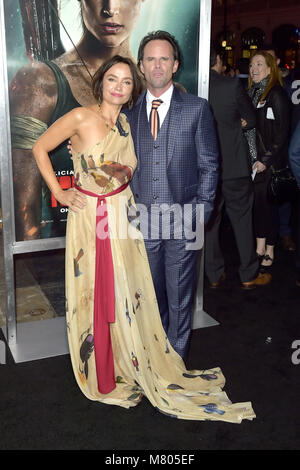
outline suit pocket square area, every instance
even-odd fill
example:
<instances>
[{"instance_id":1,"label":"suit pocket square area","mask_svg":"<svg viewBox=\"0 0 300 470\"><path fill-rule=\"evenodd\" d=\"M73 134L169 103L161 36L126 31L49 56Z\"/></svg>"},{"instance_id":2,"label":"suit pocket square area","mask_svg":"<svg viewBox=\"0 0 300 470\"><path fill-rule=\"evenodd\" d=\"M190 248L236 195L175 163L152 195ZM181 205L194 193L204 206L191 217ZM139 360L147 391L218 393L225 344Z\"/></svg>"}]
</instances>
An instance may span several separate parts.
<instances>
[{"instance_id":1,"label":"suit pocket square area","mask_svg":"<svg viewBox=\"0 0 300 470\"><path fill-rule=\"evenodd\" d=\"M266 101L261 101L263 102L259 102L257 105L257 107L258 109L264 107L266 103Z\"/></svg>"},{"instance_id":2,"label":"suit pocket square area","mask_svg":"<svg viewBox=\"0 0 300 470\"><path fill-rule=\"evenodd\" d=\"M275 117L273 111L271 107L268 107L267 109L267 113L266 118L268 119L275 120Z\"/></svg>"}]
</instances>

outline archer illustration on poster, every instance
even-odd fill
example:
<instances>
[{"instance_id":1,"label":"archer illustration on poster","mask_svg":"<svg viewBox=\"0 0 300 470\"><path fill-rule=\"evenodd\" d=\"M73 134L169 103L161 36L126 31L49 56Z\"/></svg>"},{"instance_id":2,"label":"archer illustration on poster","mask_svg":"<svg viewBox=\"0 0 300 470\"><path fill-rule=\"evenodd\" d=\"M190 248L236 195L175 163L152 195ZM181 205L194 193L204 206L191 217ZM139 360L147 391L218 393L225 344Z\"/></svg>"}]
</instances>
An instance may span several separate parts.
<instances>
[{"instance_id":1,"label":"archer illustration on poster","mask_svg":"<svg viewBox=\"0 0 300 470\"><path fill-rule=\"evenodd\" d=\"M91 105L94 101L91 91L91 78L105 58L118 54L131 57L135 60L140 39L149 31L160 29L166 30L175 35L180 45L185 64L175 80L189 92L197 94L197 75L198 45L194 38L198 38L200 0L189 0L188 5L180 0L84 0L12 0L5 3L6 32L10 106L16 240L21 241L64 236L68 209L60 205L43 183L32 155L31 148L38 137L56 120L74 107ZM51 153L51 160L60 185L66 189L73 185L74 179L72 160L68 152L66 141Z\"/></svg>"}]
</instances>

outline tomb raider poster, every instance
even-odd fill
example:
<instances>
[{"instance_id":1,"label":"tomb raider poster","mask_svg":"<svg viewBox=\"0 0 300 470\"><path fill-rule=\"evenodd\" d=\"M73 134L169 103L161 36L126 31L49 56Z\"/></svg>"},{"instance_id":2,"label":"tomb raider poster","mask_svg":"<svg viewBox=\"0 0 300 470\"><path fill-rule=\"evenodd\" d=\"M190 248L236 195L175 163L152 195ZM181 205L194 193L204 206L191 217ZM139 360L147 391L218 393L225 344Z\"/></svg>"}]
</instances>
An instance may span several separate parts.
<instances>
[{"instance_id":1,"label":"tomb raider poster","mask_svg":"<svg viewBox=\"0 0 300 470\"><path fill-rule=\"evenodd\" d=\"M5 0L5 18L10 105L16 232L16 241L64 236L68 209L58 203L43 182L31 153L31 148L35 141L54 121L74 107L90 104L90 84L93 71L91 58L101 54L104 61L106 52L110 50L136 58L140 41L148 32L160 29L168 31L176 37L182 53L183 63L181 70L175 78L189 93L197 94L198 46L200 0L194 0L117 0ZM72 161L66 142L50 154L54 170L61 186L66 189L72 186L74 181ZM100 24L108 20L113 22L114 38L120 36L119 42L108 42L108 35L97 34L97 27L105 28ZM117 16L103 15L102 10L117 10ZM97 38L84 43L83 38L87 32Z\"/></svg>"}]
</instances>

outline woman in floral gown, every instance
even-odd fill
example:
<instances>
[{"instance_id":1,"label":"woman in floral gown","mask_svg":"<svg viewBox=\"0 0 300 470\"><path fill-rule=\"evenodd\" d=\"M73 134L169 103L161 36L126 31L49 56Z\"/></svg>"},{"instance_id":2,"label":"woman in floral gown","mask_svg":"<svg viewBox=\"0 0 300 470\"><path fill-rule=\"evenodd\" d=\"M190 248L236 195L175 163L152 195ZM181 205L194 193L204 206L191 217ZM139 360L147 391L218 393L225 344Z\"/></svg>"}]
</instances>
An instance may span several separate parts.
<instances>
[{"instance_id":1,"label":"woman in floral gown","mask_svg":"<svg viewBox=\"0 0 300 470\"><path fill-rule=\"evenodd\" d=\"M66 241L66 313L69 347L74 373L79 387L89 399L128 408L137 405L144 394L159 411L173 417L195 420L219 420L238 423L245 419L253 419L255 415L250 402L232 404L222 389L226 381L220 369L186 371L182 358L172 349L162 326L146 252L139 225L135 204L129 184L137 163L127 117L120 112L123 105L133 105L140 91L140 84L137 72L131 60L116 56L100 66L93 80L94 97L100 102L88 107L76 108L55 122L38 140L33 148L33 153L41 173L53 194L60 203L69 207ZM71 138L75 179L75 188L65 191L59 187L47 153L69 137Z\"/></svg>"}]
</instances>

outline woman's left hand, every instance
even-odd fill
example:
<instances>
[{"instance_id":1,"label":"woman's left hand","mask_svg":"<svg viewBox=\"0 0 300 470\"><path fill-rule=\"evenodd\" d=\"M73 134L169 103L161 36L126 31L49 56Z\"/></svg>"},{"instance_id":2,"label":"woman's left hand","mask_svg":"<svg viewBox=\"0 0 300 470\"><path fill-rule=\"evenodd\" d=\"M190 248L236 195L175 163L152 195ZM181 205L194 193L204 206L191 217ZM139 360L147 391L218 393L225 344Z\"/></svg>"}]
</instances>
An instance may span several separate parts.
<instances>
[{"instance_id":1,"label":"woman's left hand","mask_svg":"<svg viewBox=\"0 0 300 470\"><path fill-rule=\"evenodd\" d=\"M61 205L66 206L74 212L78 212L86 206L86 196L74 188L71 188L67 190L63 190L61 187L58 192L54 195L55 198Z\"/></svg>"}]
</instances>

